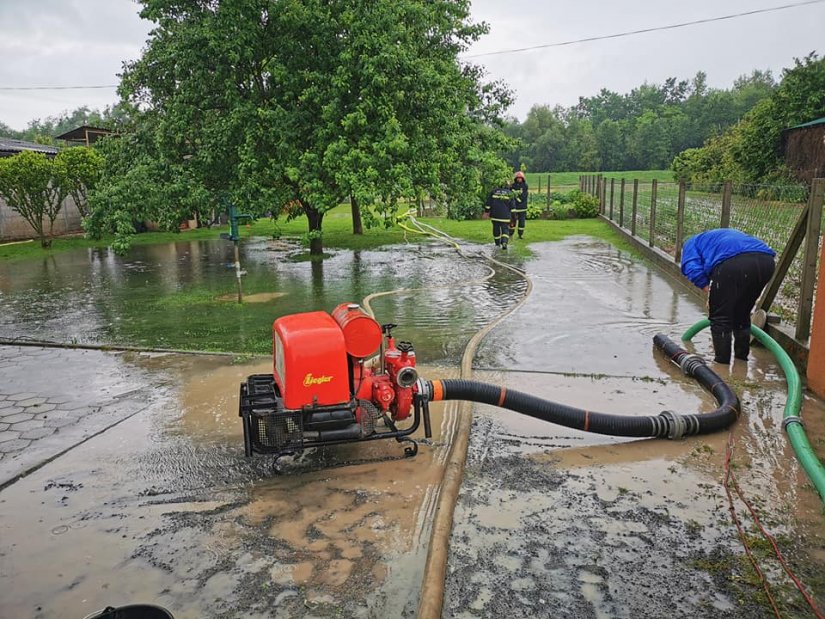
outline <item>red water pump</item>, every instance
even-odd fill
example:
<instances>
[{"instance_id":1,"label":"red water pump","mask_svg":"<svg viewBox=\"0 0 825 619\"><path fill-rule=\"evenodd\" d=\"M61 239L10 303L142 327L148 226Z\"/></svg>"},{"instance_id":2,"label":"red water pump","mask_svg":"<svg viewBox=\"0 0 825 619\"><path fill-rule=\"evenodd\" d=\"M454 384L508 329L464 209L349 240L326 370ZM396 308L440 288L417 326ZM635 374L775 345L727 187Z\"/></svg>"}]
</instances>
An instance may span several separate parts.
<instances>
[{"instance_id":1,"label":"red water pump","mask_svg":"<svg viewBox=\"0 0 825 619\"><path fill-rule=\"evenodd\" d=\"M426 438L432 437L427 399L416 396L418 379L413 344L402 341L396 343L392 335L395 324L380 325L357 304L345 303L335 308L331 314L320 311L283 316L273 322L273 374L250 375L240 388L240 414L243 424L246 456L258 453L277 455L296 454L309 447L391 438L406 443L405 452L411 456L417 454L417 443L410 437L424 420ZM402 430L395 423L407 420L413 412L412 424Z\"/></svg>"}]
</instances>

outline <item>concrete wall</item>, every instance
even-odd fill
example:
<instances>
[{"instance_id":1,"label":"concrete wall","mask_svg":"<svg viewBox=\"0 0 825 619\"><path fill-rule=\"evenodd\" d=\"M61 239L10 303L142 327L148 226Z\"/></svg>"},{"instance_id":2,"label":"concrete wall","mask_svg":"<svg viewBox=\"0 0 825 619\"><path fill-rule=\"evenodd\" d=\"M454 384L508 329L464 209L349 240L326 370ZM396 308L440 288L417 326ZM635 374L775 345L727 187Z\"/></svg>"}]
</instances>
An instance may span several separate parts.
<instances>
[{"instance_id":1,"label":"concrete wall","mask_svg":"<svg viewBox=\"0 0 825 619\"><path fill-rule=\"evenodd\" d=\"M0 242L33 238L37 237L35 231L22 216L7 205L4 200L0 197ZM53 235L58 236L71 233L82 232L81 221L81 216L72 198L68 197L64 202L61 210L54 222ZM48 223L47 220L44 224L44 231L48 232Z\"/></svg>"}]
</instances>

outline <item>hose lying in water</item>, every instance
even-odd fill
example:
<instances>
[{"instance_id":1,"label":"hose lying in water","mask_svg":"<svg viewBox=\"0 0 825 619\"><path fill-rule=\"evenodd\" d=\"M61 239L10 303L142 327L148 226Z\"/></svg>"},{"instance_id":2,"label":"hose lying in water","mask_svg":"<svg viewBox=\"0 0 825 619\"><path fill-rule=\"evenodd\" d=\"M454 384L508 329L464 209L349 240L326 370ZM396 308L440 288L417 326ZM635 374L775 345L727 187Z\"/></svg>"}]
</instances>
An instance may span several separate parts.
<instances>
[{"instance_id":1,"label":"hose lying in water","mask_svg":"<svg viewBox=\"0 0 825 619\"><path fill-rule=\"evenodd\" d=\"M800 377L792 360L778 343L760 328L755 325L751 325L751 332L761 344L765 346L776 358L786 377L788 393L783 418L783 425L796 456L809 478L819 493L821 500L825 503L825 468L816 455L806 435L800 414L802 394ZM709 319L702 319L686 331L680 338L684 341L689 341L697 333L710 325Z\"/></svg>"},{"instance_id":2,"label":"hose lying in water","mask_svg":"<svg viewBox=\"0 0 825 619\"><path fill-rule=\"evenodd\" d=\"M719 408L708 414L694 414L682 415L668 410L653 416L635 416L593 412L557 403L503 387L470 380L454 379L423 381L419 389L430 401L447 400L466 400L497 406L552 423L584 431L616 436L637 437L654 437L676 439L686 436L711 433L726 428L737 419L740 411L739 400L730 388L716 373L709 369L702 358L687 352L665 336L660 334L654 337L654 344L672 359L689 376L693 377L716 398Z\"/></svg>"}]
</instances>

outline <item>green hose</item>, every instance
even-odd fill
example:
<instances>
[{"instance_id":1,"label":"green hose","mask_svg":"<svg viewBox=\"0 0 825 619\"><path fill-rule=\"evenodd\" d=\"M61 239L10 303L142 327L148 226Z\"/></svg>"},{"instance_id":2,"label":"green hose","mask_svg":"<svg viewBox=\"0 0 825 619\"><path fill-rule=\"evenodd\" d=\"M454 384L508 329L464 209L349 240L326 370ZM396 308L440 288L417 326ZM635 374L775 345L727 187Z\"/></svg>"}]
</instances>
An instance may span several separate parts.
<instances>
[{"instance_id":1,"label":"green hose","mask_svg":"<svg viewBox=\"0 0 825 619\"><path fill-rule=\"evenodd\" d=\"M800 377L796 368L791 359L780 345L764 331L755 325L751 325L751 332L759 342L774 354L785 375L787 383L788 395L783 417L783 425L797 458L818 492L822 501L825 502L825 469L815 454L806 436L799 412L801 408L802 394ZM680 338L684 341L690 341L696 333L710 326L710 320L702 319L687 330Z\"/></svg>"}]
</instances>

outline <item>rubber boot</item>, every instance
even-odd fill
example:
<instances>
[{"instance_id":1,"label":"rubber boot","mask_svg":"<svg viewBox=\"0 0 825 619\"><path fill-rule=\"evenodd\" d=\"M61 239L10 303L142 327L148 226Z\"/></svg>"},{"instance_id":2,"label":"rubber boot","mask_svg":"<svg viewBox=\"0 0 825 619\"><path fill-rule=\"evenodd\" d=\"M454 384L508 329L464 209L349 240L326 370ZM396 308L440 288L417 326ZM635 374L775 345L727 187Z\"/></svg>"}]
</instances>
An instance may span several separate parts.
<instances>
[{"instance_id":1,"label":"rubber boot","mask_svg":"<svg viewBox=\"0 0 825 619\"><path fill-rule=\"evenodd\" d=\"M712 341L715 355L713 360L717 363L728 365L730 362L731 355L732 333L729 331L724 331L711 328Z\"/></svg>"},{"instance_id":2,"label":"rubber boot","mask_svg":"<svg viewBox=\"0 0 825 619\"><path fill-rule=\"evenodd\" d=\"M747 360L749 354L751 333L749 328L733 331L734 343L733 347L734 349L734 355L736 359Z\"/></svg>"}]
</instances>

